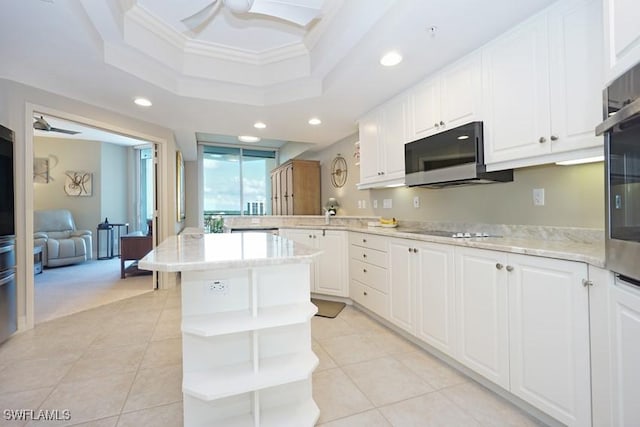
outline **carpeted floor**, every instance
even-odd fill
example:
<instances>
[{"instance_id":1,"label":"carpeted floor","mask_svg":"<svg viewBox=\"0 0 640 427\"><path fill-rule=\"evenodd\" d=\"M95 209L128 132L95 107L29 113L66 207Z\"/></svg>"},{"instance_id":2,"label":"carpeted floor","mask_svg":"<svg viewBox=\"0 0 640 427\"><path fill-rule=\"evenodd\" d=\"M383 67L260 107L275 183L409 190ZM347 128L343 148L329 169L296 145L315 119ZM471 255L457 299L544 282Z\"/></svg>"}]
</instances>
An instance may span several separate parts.
<instances>
[{"instance_id":1,"label":"carpeted floor","mask_svg":"<svg viewBox=\"0 0 640 427\"><path fill-rule=\"evenodd\" d=\"M35 276L35 322L39 323L113 302L152 291L152 276L148 275L128 276L124 279L120 279L120 261L118 257L110 260L94 260L75 265L52 268L45 268L42 273Z\"/></svg>"}]
</instances>

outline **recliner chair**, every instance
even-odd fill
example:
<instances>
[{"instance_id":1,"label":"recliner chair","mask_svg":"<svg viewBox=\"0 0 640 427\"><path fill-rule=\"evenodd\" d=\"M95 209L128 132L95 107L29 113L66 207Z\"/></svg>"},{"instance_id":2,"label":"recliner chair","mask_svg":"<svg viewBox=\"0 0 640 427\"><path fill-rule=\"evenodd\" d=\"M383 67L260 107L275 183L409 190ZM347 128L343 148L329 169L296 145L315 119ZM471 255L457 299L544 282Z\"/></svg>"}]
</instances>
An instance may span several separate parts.
<instances>
[{"instance_id":1,"label":"recliner chair","mask_svg":"<svg viewBox=\"0 0 640 427\"><path fill-rule=\"evenodd\" d=\"M34 212L34 246L43 246L43 266L54 267L78 263L92 259L92 232L88 230L77 230L71 212L65 209L41 210Z\"/></svg>"}]
</instances>

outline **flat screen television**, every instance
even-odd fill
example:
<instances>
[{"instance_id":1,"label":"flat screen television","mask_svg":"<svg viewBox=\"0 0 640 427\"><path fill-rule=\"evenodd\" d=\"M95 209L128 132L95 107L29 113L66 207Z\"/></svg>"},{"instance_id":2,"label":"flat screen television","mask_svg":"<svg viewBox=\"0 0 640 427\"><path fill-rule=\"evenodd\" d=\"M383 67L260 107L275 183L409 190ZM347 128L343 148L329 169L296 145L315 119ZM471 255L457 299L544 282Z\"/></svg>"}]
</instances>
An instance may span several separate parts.
<instances>
[{"instance_id":1,"label":"flat screen television","mask_svg":"<svg viewBox=\"0 0 640 427\"><path fill-rule=\"evenodd\" d=\"M15 236L14 192L14 132L0 124L0 237L5 236Z\"/></svg>"}]
</instances>

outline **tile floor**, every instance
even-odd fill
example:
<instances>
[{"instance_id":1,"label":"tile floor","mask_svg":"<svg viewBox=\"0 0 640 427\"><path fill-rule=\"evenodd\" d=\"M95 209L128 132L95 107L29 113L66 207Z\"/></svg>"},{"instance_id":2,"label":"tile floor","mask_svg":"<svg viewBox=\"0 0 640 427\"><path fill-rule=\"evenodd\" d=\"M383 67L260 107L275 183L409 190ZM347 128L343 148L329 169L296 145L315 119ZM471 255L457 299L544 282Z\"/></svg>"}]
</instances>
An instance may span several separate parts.
<instances>
[{"instance_id":1,"label":"tile floor","mask_svg":"<svg viewBox=\"0 0 640 427\"><path fill-rule=\"evenodd\" d=\"M180 303L179 289L145 294L40 324L33 330L14 337L0 346L0 426L19 426L73 425L98 427L131 426L155 426L182 426ZM542 425L508 403L387 329L356 309L348 306L336 319L314 317L312 324L313 348L321 361L313 377L314 397L321 411L319 427L430 426L537 426ZM5 419L7 409L70 410L70 421L10 421Z\"/></svg>"}]
</instances>

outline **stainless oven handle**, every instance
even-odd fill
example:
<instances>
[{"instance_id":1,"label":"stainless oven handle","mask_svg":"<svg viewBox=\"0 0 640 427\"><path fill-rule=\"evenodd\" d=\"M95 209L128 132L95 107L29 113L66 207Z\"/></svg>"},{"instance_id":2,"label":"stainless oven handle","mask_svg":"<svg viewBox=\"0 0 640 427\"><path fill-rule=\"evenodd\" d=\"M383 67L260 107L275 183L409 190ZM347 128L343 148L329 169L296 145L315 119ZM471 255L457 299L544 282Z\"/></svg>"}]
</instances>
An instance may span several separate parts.
<instances>
[{"instance_id":1,"label":"stainless oven handle","mask_svg":"<svg viewBox=\"0 0 640 427\"><path fill-rule=\"evenodd\" d=\"M598 136L603 134L610 130L617 125L640 113L640 97L634 101L619 110L613 115L609 117L596 127L595 131Z\"/></svg>"}]
</instances>

